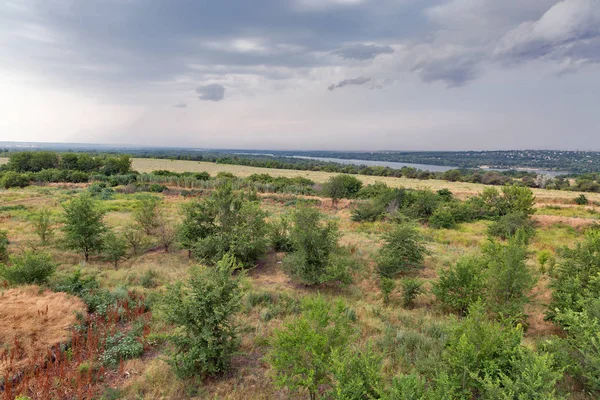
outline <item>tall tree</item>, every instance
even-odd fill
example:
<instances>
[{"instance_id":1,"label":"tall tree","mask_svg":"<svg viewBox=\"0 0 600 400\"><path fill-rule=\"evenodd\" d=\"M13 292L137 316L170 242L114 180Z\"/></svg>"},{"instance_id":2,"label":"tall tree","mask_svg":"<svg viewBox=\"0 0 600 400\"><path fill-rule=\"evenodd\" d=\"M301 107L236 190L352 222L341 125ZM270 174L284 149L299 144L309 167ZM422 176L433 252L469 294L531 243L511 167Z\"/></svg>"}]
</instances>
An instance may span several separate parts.
<instances>
[{"instance_id":1,"label":"tall tree","mask_svg":"<svg viewBox=\"0 0 600 400\"><path fill-rule=\"evenodd\" d=\"M102 246L102 237L106 229L103 220L105 212L99 208L96 203L89 195L85 194L72 200L64 206L64 220L65 224L62 229L64 233L67 246L72 249L80 251L83 253L86 263L91 253L100 250Z\"/></svg>"}]
</instances>

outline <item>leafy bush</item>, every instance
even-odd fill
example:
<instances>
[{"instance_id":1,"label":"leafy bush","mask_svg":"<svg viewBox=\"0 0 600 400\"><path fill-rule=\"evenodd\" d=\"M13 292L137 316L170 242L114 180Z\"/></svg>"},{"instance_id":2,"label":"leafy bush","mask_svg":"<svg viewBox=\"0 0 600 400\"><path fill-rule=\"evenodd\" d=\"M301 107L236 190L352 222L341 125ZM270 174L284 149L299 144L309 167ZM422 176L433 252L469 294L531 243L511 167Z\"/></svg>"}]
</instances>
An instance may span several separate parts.
<instances>
[{"instance_id":1,"label":"leafy bush","mask_svg":"<svg viewBox=\"0 0 600 400\"><path fill-rule=\"evenodd\" d=\"M290 236L290 222L287 216L282 216L277 220L272 222L270 226L270 241L275 251L279 251L288 252L293 249L293 245Z\"/></svg>"},{"instance_id":2,"label":"leafy bush","mask_svg":"<svg viewBox=\"0 0 600 400\"><path fill-rule=\"evenodd\" d=\"M521 346L523 335L521 327L512 327L489 321L485 314L483 305L475 303L469 310L468 315L457 325L449 338L444 355L446 369L449 373L451 382L456 386L461 394L460 398L477 398L506 399L510 398L555 399L555 382L562 376L555 368L552 358L544 355L537 355L527 348ZM531 396L521 397L525 392Z\"/></svg>"},{"instance_id":3,"label":"leafy bush","mask_svg":"<svg viewBox=\"0 0 600 400\"><path fill-rule=\"evenodd\" d=\"M589 200L588 199L584 194L580 194L579 196L575 198L574 202L579 205L585 205L589 204Z\"/></svg>"},{"instance_id":4,"label":"leafy bush","mask_svg":"<svg viewBox=\"0 0 600 400\"><path fill-rule=\"evenodd\" d=\"M395 288L396 284L394 280L390 278L385 277L381 276L379 280L379 286L383 296L383 300L384 304L388 304L389 302L390 296L391 294Z\"/></svg>"},{"instance_id":5,"label":"leafy bush","mask_svg":"<svg viewBox=\"0 0 600 400\"><path fill-rule=\"evenodd\" d=\"M120 361L135 358L140 356L143 354L144 346L136 337L131 334L126 335L120 331L115 334L107 337L104 352L100 355L100 360L105 366L114 367L118 365Z\"/></svg>"},{"instance_id":6,"label":"leafy bush","mask_svg":"<svg viewBox=\"0 0 600 400\"><path fill-rule=\"evenodd\" d=\"M27 186L31 183L28 175L12 171L7 171L2 177L0 182L0 186L6 189L17 187L22 188Z\"/></svg>"},{"instance_id":7,"label":"leafy bush","mask_svg":"<svg viewBox=\"0 0 600 400\"><path fill-rule=\"evenodd\" d=\"M329 398L336 400L361 399L378 399L384 391L381 369L382 359L368 347L364 350L359 348L337 349L333 349L331 357L331 388L329 391Z\"/></svg>"},{"instance_id":8,"label":"leafy bush","mask_svg":"<svg viewBox=\"0 0 600 400\"><path fill-rule=\"evenodd\" d=\"M380 276L391 278L400 273L421 267L426 251L423 238L415 226L409 223L400 223L393 227L392 230L383 235L384 244L380 250L377 262L377 268Z\"/></svg>"},{"instance_id":9,"label":"leafy bush","mask_svg":"<svg viewBox=\"0 0 600 400\"><path fill-rule=\"evenodd\" d=\"M102 244L102 248L104 259L112 263L115 269L119 268L118 267L118 263L123 259L124 259L127 253L127 243L125 239L120 235L116 234L113 232L109 232L103 237Z\"/></svg>"},{"instance_id":10,"label":"leafy bush","mask_svg":"<svg viewBox=\"0 0 600 400\"><path fill-rule=\"evenodd\" d=\"M160 201L157 197L145 197L139 202L138 206L133 215L134 220L140 225L147 235L151 235L158 226L159 225L160 211L159 207Z\"/></svg>"},{"instance_id":11,"label":"leafy bush","mask_svg":"<svg viewBox=\"0 0 600 400\"><path fill-rule=\"evenodd\" d=\"M360 222L363 221L373 222L381 218L384 214L386 210L386 206L382 202L374 201L361 201L355 205L351 212L351 217L352 221Z\"/></svg>"},{"instance_id":12,"label":"leafy bush","mask_svg":"<svg viewBox=\"0 0 600 400\"><path fill-rule=\"evenodd\" d=\"M332 367L332 353L343 348L349 343L352 332L352 320L349 316L347 307L340 299L333 304L322 297L304 299L302 305L303 311L301 315L274 332L271 352L268 357L274 372L276 385L280 387L286 387L294 393L307 391L311 399L317 399L319 386L330 383L330 371Z\"/></svg>"},{"instance_id":13,"label":"leafy bush","mask_svg":"<svg viewBox=\"0 0 600 400\"><path fill-rule=\"evenodd\" d=\"M523 308L529 301L528 294L535 284L535 279L526 263L527 257L527 249L523 241L517 236L510 239L507 245L491 241L484 250L487 266L486 288L490 309L502 318L507 318L515 322L524 322Z\"/></svg>"},{"instance_id":14,"label":"leafy bush","mask_svg":"<svg viewBox=\"0 0 600 400\"><path fill-rule=\"evenodd\" d=\"M362 181L352 175L341 174L332 177L323 185L322 190L323 195L331 198L334 204L341 198L355 198L362 187Z\"/></svg>"},{"instance_id":15,"label":"leafy bush","mask_svg":"<svg viewBox=\"0 0 600 400\"><path fill-rule=\"evenodd\" d=\"M9 256L8 250L8 246L10 242L8 238L8 232L4 230L0 230L0 264L1 262L5 262L8 260Z\"/></svg>"},{"instance_id":16,"label":"leafy bush","mask_svg":"<svg viewBox=\"0 0 600 400\"><path fill-rule=\"evenodd\" d=\"M229 369L231 358L238 346L237 328L232 319L235 313L241 308L241 291L239 277L232 276L233 270L239 268L233 256L227 254L215 267L193 272L192 276L186 284L180 282L170 286L163 302L163 309L166 320L178 327L175 333L169 337L176 349L168 361L178 378L186 378L196 375L205 376L216 375Z\"/></svg>"},{"instance_id":17,"label":"leafy bush","mask_svg":"<svg viewBox=\"0 0 600 400\"><path fill-rule=\"evenodd\" d=\"M335 280L340 280L344 282L349 282L350 278L347 268L345 257L338 249L339 230L337 224L331 221L324 223L322 214L316 208L300 208L293 215L293 226L290 232L290 239L292 243L293 251L284 258L283 262L285 270L291 275L307 285L313 285Z\"/></svg>"},{"instance_id":18,"label":"leafy bush","mask_svg":"<svg viewBox=\"0 0 600 400\"><path fill-rule=\"evenodd\" d=\"M507 239L514 236L520 229L527 238L529 238L535 234L534 222L529 217L529 216L520 212L514 212L502 216L488 227L488 233L493 236L503 239Z\"/></svg>"},{"instance_id":19,"label":"leafy bush","mask_svg":"<svg viewBox=\"0 0 600 400\"><path fill-rule=\"evenodd\" d=\"M53 227L52 212L48 209L43 209L38 212L32 215L31 221L35 232L38 236L42 245L46 245L54 233Z\"/></svg>"},{"instance_id":20,"label":"leafy bush","mask_svg":"<svg viewBox=\"0 0 600 400\"><path fill-rule=\"evenodd\" d=\"M427 221L433 214L439 206L440 199L437 194L428 190L417 190L410 192L409 204L403 211L403 213L412 218L422 221Z\"/></svg>"},{"instance_id":21,"label":"leafy bush","mask_svg":"<svg viewBox=\"0 0 600 400\"><path fill-rule=\"evenodd\" d=\"M417 296L423 292L422 286L423 282L417 279L408 278L401 281L402 293L402 303L403 307L408 308L412 307L414 301Z\"/></svg>"},{"instance_id":22,"label":"leafy bush","mask_svg":"<svg viewBox=\"0 0 600 400\"><path fill-rule=\"evenodd\" d=\"M460 314L465 315L469 307L477 301L484 292L485 281L480 261L474 258L464 258L459 260L456 264L448 269L439 272L440 278L433 286L433 292L438 300L442 303L443 307L449 310Z\"/></svg>"},{"instance_id":23,"label":"leafy bush","mask_svg":"<svg viewBox=\"0 0 600 400\"><path fill-rule=\"evenodd\" d=\"M456 226L456 222L455 215L449 207L438 207L429 218L428 222L431 227L439 229L441 228L450 229L454 228Z\"/></svg>"},{"instance_id":24,"label":"leafy bush","mask_svg":"<svg viewBox=\"0 0 600 400\"><path fill-rule=\"evenodd\" d=\"M26 251L22 255L10 257L10 266L0 265L0 275L12 284L41 284L47 282L48 278L56 271L57 264L52 261L50 255L41 252Z\"/></svg>"},{"instance_id":25,"label":"leafy bush","mask_svg":"<svg viewBox=\"0 0 600 400\"><path fill-rule=\"evenodd\" d=\"M149 289L157 287L159 283L158 280L158 273L153 269L147 269L141 276L139 280L140 285L145 288Z\"/></svg>"}]
</instances>

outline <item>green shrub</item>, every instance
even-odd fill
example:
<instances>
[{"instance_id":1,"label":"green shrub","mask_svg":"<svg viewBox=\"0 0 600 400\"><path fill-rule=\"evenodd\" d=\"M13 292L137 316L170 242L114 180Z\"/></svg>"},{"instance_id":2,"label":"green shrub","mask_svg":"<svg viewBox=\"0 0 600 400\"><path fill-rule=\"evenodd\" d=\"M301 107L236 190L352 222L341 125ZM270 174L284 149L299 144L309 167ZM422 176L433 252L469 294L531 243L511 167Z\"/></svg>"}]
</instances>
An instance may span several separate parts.
<instances>
[{"instance_id":1,"label":"green shrub","mask_svg":"<svg viewBox=\"0 0 600 400\"><path fill-rule=\"evenodd\" d=\"M26 251L22 255L10 257L10 266L0 265L0 275L12 284L44 284L48 279L56 270L57 264L52 261L50 255L41 252Z\"/></svg>"},{"instance_id":2,"label":"green shrub","mask_svg":"<svg viewBox=\"0 0 600 400\"><path fill-rule=\"evenodd\" d=\"M411 192L410 198L408 206L404 208L403 213L412 218L422 221L427 221L434 213L438 207L440 202L439 196L435 193L428 190L416 190Z\"/></svg>"},{"instance_id":3,"label":"green shrub","mask_svg":"<svg viewBox=\"0 0 600 400\"><path fill-rule=\"evenodd\" d=\"M402 303L403 307L408 308L412 307L414 302L415 298L423 292L422 286L423 282L417 279L408 278L401 280L402 296Z\"/></svg>"},{"instance_id":4,"label":"green shrub","mask_svg":"<svg viewBox=\"0 0 600 400\"><path fill-rule=\"evenodd\" d=\"M4 230L0 230L0 263L6 262L9 259L8 246L10 242L8 238L8 232Z\"/></svg>"},{"instance_id":5,"label":"green shrub","mask_svg":"<svg viewBox=\"0 0 600 400\"><path fill-rule=\"evenodd\" d=\"M32 215L31 222L35 232L38 236L42 245L46 245L54 233L53 227L52 212L48 209L43 209L38 212Z\"/></svg>"},{"instance_id":6,"label":"green shrub","mask_svg":"<svg viewBox=\"0 0 600 400\"><path fill-rule=\"evenodd\" d=\"M323 185L322 190L323 195L331 198L334 205L340 198L355 198L362 187L362 181L352 175L341 174L329 178L329 180Z\"/></svg>"},{"instance_id":7,"label":"green shrub","mask_svg":"<svg viewBox=\"0 0 600 400\"><path fill-rule=\"evenodd\" d=\"M389 302L390 296L393 291L395 288L396 284L394 280L393 279L382 276L379 280L379 286L383 296L383 300L384 304L388 304Z\"/></svg>"},{"instance_id":8,"label":"green shrub","mask_svg":"<svg viewBox=\"0 0 600 400\"><path fill-rule=\"evenodd\" d=\"M28 174L23 174L16 172L12 171L8 171L4 173L0 182L0 186L6 189L17 187L22 188L30 185L30 181Z\"/></svg>"},{"instance_id":9,"label":"green shrub","mask_svg":"<svg viewBox=\"0 0 600 400\"><path fill-rule=\"evenodd\" d=\"M292 243L293 251L284 258L283 262L285 270L292 276L308 286L336 280L349 283L350 278L345 257L338 248L339 231L337 224L331 221L323 222L323 216L317 209L305 207L297 210L293 215L293 225L290 232L290 239Z\"/></svg>"},{"instance_id":10,"label":"green shrub","mask_svg":"<svg viewBox=\"0 0 600 400\"><path fill-rule=\"evenodd\" d=\"M304 299L302 305L303 311L301 315L274 332L272 342L272 349L268 357L274 372L275 384L280 387L286 387L293 393L307 391L311 399L317 399L319 387L330 383L331 379L330 372L332 368L332 352L341 350L349 343L352 333L352 320L349 316L348 309L340 299L333 304L322 297Z\"/></svg>"},{"instance_id":11,"label":"green shrub","mask_svg":"<svg viewBox=\"0 0 600 400\"><path fill-rule=\"evenodd\" d=\"M431 227L439 229L441 228L450 229L456 227L456 222L455 215L449 207L438 207L429 218L428 222Z\"/></svg>"},{"instance_id":12,"label":"green shrub","mask_svg":"<svg viewBox=\"0 0 600 400\"><path fill-rule=\"evenodd\" d=\"M351 212L351 217L352 221L359 222L366 221L373 222L383 217L386 210L386 205L380 202L371 200L372 201L361 201L355 205Z\"/></svg>"},{"instance_id":13,"label":"green shrub","mask_svg":"<svg viewBox=\"0 0 600 400\"><path fill-rule=\"evenodd\" d=\"M384 390L381 368L382 362L382 358L376 354L368 347L364 350L359 348L337 349L333 349L331 356L331 388L329 391L329 398L336 400L361 399L379 399Z\"/></svg>"},{"instance_id":14,"label":"green shrub","mask_svg":"<svg viewBox=\"0 0 600 400\"><path fill-rule=\"evenodd\" d=\"M507 239L514 236L520 229L527 238L529 238L533 236L535 232L534 223L529 217L529 216L520 212L514 212L502 216L488 227L488 233L493 236L503 239Z\"/></svg>"},{"instance_id":15,"label":"green shrub","mask_svg":"<svg viewBox=\"0 0 600 400\"><path fill-rule=\"evenodd\" d=\"M140 285L145 288L149 289L157 287L159 283L158 280L158 273L153 269L147 269L141 276L139 280Z\"/></svg>"},{"instance_id":16,"label":"green shrub","mask_svg":"<svg viewBox=\"0 0 600 400\"><path fill-rule=\"evenodd\" d=\"M528 255L526 245L517 237L512 237L506 245L496 242L490 242L484 249L487 267L486 286L487 298L490 309L500 317L509 319L514 322L525 322L523 311L524 307L529 301L528 295L536 281L526 262Z\"/></svg>"},{"instance_id":17,"label":"green shrub","mask_svg":"<svg viewBox=\"0 0 600 400\"><path fill-rule=\"evenodd\" d=\"M232 255L226 255L214 267L192 272L192 276L185 285L180 282L170 286L163 302L163 309L166 321L177 326L176 332L169 338L175 348L168 361L177 376L183 378L199 375L204 377L225 372L229 367L231 358L238 346L237 328L232 317L241 308L241 295L240 278L231 275L239 266Z\"/></svg>"},{"instance_id":18,"label":"green shrub","mask_svg":"<svg viewBox=\"0 0 600 400\"><path fill-rule=\"evenodd\" d=\"M439 280L433 286L432 291L445 309L465 315L469 307L477 301L484 292L485 281L480 261L474 258L462 258L455 265L445 270L439 271Z\"/></svg>"},{"instance_id":19,"label":"green shrub","mask_svg":"<svg viewBox=\"0 0 600 400\"><path fill-rule=\"evenodd\" d=\"M160 199L153 197L144 197L139 203L133 215L134 219L144 231L148 235L152 235L159 224L160 212L159 206L160 204Z\"/></svg>"},{"instance_id":20,"label":"green shrub","mask_svg":"<svg viewBox=\"0 0 600 400\"><path fill-rule=\"evenodd\" d=\"M424 245L424 239L415 226L409 223L398 223L391 230L383 235L384 242L377 259L377 268L380 276L392 278L398 274L404 272L421 267L425 255L427 251Z\"/></svg>"},{"instance_id":21,"label":"green shrub","mask_svg":"<svg viewBox=\"0 0 600 400\"><path fill-rule=\"evenodd\" d=\"M282 216L277 220L272 222L270 226L270 239L271 245L275 251L279 251L288 252L293 249L293 245L290 236L290 222L287 216Z\"/></svg>"},{"instance_id":22,"label":"green shrub","mask_svg":"<svg viewBox=\"0 0 600 400\"><path fill-rule=\"evenodd\" d=\"M102 242L102 250L104 259L112 263L115 269L119 268L118 267L118 263L126 257L127 251L127 243L123 236L119 234L115 234L114 232L109 232L104 235Z\"/></svg>"},{"instance_id":23,"label":"green shrub","mask_svg":"<svg viewBox=\"0 0 600 400\"><path fill-rule=\"evenodd\" d=\"M584 194L580 194L579 196L575 198L574 203L580 205L587 205L589 204L589 200L588 199Z\"/></svg>"},{"instance_id":24,"label":"green shrub","mask_svg":"<svg viewBox=\"0 0 600 400\"><path fill-rule=\"evenodd\" d=\"M136 337L131 334L126 335L120 331L115 334L107 337L104 351L100 357L100 361L105 365L111 367L117 366L121 361L138 357L143 354L144 346Z\"/></svg>"},{"instance_id":25,"label":"green shrub","mask_svg":"<svg viewBox=\"0 0 600 400\"><path fill-rule=\"evenodd\" d=\"M440 199L445 202L451 202L453 199L454 201L454 196L452 192L449 189L445 188L444 188L437 191L437 194Z\"/></svg>"}]
</instances>

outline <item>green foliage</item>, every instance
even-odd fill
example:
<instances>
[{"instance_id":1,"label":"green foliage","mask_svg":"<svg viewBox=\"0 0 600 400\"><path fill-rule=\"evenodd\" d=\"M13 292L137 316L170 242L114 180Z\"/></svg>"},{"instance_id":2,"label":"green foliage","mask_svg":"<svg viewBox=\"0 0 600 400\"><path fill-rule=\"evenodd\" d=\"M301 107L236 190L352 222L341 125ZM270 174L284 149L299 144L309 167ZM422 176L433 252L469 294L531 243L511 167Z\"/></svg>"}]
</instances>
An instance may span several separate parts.
<instances>
[{"instance_id":1,"label":"green foliage","mask_svg":"<svg viewBox=\"0 0 600 400\"><path fill-rule=\"evenodd\" d=\"M580 205L587 205L589 204L589 200L588 199L584 194L580 194L579 196L575 198L574 203Z\"/></svg>"},{"instance_id":2,"label":"green foliage","mask_svg":"<svg viewBox=\"0 0 600 400\"><path fill-rule=\"evenodd\" d=\"M214 263L228 253L233 254L243 267L253 266L260 257L264 255L267 249L268 241L267 235L269 228L265 221L266 214L260 207L253 193L246 194L239 192L234 192L231 182L225 182L204 201L203 210L196 219L195 234L199 235L193 250L195 256L208 263ZM188 240L192 240L191 234Z\"/></svg>"},{"instance_id":3,"label":"green foliage","mask_svg":"<svg viewBox=\"0 0 600 400\"><path fill-rule=\"evenodd\" d=\"M92 252L99 251L102 247L102 237L106 229L103 220L105 212L100 209L95 201L88 195L83 194L64 205L64 225L62 229L65 236L65 242L68 248L81 251L84 255L85 261L88 261L89 256Z\"/></svg>"},{"instance_id":4,"label":"green foliage","mask_svg":"<svg viewBox=\"0 0 600 400\"><path fill-rule=\"evenodd\" d=\"M17 187L22 188L27 186L31 183L28 175L12 171L5 172L0 181L0 186L6 189Z\"/></svg>"},{"instance_id":5,"label":"green foliage","mask_svg":"<svg viewBox=\"0 0 600 400\"><path fill-rule=\"evenodd\" d=\"M477 301L481 297L484 292L485 281L480 261L474 258L462 258L455 265L445 270L439 271L439 280L433 286L432 291L445 309L465 315L469 307Z\"/></svg>"},{"instance_id":6,"label":"green foliage","mask_svg":"<svg viewBox=\"0 0 600 400\"><path fill-rule=\"evenodd\" d=\"M360 199L366 199L379 197L386 194L391 190L388 185L382 182L375 182L374 184L370 184L361 188L357 194L356 197Z\"/></svg>"},{"instance_id":7,"label":"green foliage","mask_svg":"<svg viewBox=\"0 0 600 400\"><path fill-rule=\"evenodd\" d=\"M554 258L553 253L548 250L542 250L538 252L537 256L537 260L539 264L541 273L545 273L547 269L546 266L550 268L552 268L556 261Z\"/></svg>"},{"instance_id":8,"label":"green foliage","mask_svg":"<svg viewBox=\"0 0 600 400\"><path fill-rule=\"evenodd\" d=\"M439 205L440 199L437 194L428 190L416 190L410 192L409 204L403 211L403 213L412 218L422 221L427 221L435 212Z\"/></svg>"},{"instance_id":9,"label":"green foliage","mask_svg":"<svg viewBox=\"0 0 600 400\"><path fill-rule=\"evenodd\" d=\"M428 222L431 227L435 228L440 229L440 228L451 229L455 227L457 222L453 210L449 207L438 207L429 218Z\"/></svg>"},{"instance_id":10,"label":"green foliage","mask_svg":"<svg viewBox=\"0 0 600 400\"><path fill-rule=\"evenodd\" d=\"M533 215L535 211L534 206L535 202L535 198L531 189L522 186L512 185L505 185L502 189L503 203L502 216L511 213L520 213L528 216Z\"/></svg>"},{"instance_id":11,"label":"green foliage","mask_svg":"<svg viewBox=\"0 0 600 400\"><path fill-rule=\"evenodd\" d=\"M53 262L51 256L42 252L25 251L22 255L10 257L10 266L0 264L0 275L10 283L19 285L24 284L41 284L46 283L48 279L56 270L57 264Z\"/></svg>"},{"instance_id":12,"label":"green foliage","mask_svg":"<svg viewBox=\"0 0 600 400\"><path fill-rule=\"evenodd\" d=\"M133 217L134 219L144 231L148 235L152 235L157 227L159 226L160 210L159 206L161 201L155 197L150 196L148 197L144 197L139 203L137 208L134 212Z\"/></svg>"},{"instance_id":13,"label":"green foliage","mask_svg":"<svg viewBox=\"0 0 600 400\"><path fill-rule=\"evenodd\" d=\"M139 280L140 285L145 288L148 289L154 288L158 286L159 282L158 281L158 273L153 269L147 269L141 276Z\"/></svg>"},{"instance_id":14,"label":"green foliage","mask_svg":"<svg viewBox=\"0 0 600 400\"><path fill-rule=\"evenodd\" d=\"M402 295L402 303L403 307L408 308L412 307L414 302L415 298L423 292L422 286L423 282L417 279L410 278L406 278L401 281Z\"/></svg>"},{"instance_id":15,"label":"green foliage","mask_svg":"<svg viewBox=\"0 0 600 400\"><path fill-rule=\"evenodd\" d=\"M307 285L313 285L335 280L339 280L345 283L349 282L351 278L348 271L348 259L338 248L339 231L337 225L333 221L323 222L323 216L317 209L305 207L297 210L293 215L293 226L290 231L290 235L293 251L284 258L283 262L285 270L292 276Z\"/></svg>"},{"instance_id":16,"label":"green foliage","mask_svg":"<svg viewBox=\"0 0 600 400\"><path fill-rule=\"evenodd\" d=\"M303 310L301 315L274 332L272 342L272 349L268 358L274 372L275 383L280 387L286 387L294 393L305 391L309 393L311 399L317 399L319 386L330 383L330 372L332 368L332 353L341 350L349 343L352 332L352 321L349 315L347 307L340 299L333 304L320 296L305 299L302 306ZM338 377L343 378L341 370Z\"/></svg>"},{"instance_id":17,"label":"green foliage","mask_svg":"<svg viewBox=\"0 0 600 400\"><path fill-rule=\"evenodd\" d=\"M362 187L362 181L352 175L341 174L332 177L323 185L322 190L323 195L331 198L334 204L342 198L355 198L361 189Z\"/></svg>"},{"instance_id":18,"label":"green foliage","mask_svg":"<svg viewBox=\"0 0 600 400\"><path fill-rule=\"evenodd\" d=\"M170 286L163 302L164 315L168 323L176 324L176 331L169 339L176 348L168 361L179 378L187 378L195 375L208 376L225 372L229 367L231 358L238 346L237 328L232 320L234 315L241 307L241 291L239 277L232 276L233 270L239 268L233 255L226 255L214 267L194 272L186 285L180 282Z\"/></svg>"},{"instance_id":19,"label":"green foliage","mask_svg":"<svg viewBox=\"0 0 600 400\"><path fill-rule=\"evenodd\" d=\"M529 217L529 216L521 212L513 212L502 216L488 227L488 233L493 236L503 239L507 239L514 236L520 229L527 238L532 237L535 233L535 228L533 222Z\"/></svg>"},{"instance_id":20,"label":"green foliage","mask_svg":"<svg viewBox=\"0 0 600 400\"><path fill-rule=\"evenodd\" d=\"M178 228L178 236L182 247L191 251L199 239L205 238L215 231L215 225L216 209L209 207L210 203L205 201L193 200L183 204L182 209L183 219Z\"/></svg>"},{"instance_id":21,"label":"green foliage","mask_svg":"<svg viewBox=\"0 0 600 400\"><path fill-rule=\"evenodd\" d=\"M5 262L8 260L9 256L8 250L8 246L10 242L8 238L8 232L4 230L0 230L0 263Z\"/></svg>"},{"instance_id":22,"label":"green foliage","mask_svg":"<svg viewBox=\"0 0 600 400\"><path fill-rule=\"evenodd\" d=\"M535 284L535 279L526 263L528 253L525 245L518 236L510 239L507 244L503 244L491 241L484 249L484 253L487 265L486 289L488 304L491 310L501 318L507 318L515 323L524 321L523 308L529 301L528 294Z\"/></svg>"},{"instance_id":23,"label":"green foliage","mask_svg":"<svg viewBox=\"0 0 600 400\"><path fill-rule=\"evenodd\" d=\"M389 302L390 296L391 294L395 288L396 284L394 280L393 279L382 276L379 280L379 286L381 291L383 295L383 300L384 304L388 304Z\"/></svg>"},{"instance_id":24,"label":"green foliage","mask_svg":"<svg viewBox=\"0 0 600 400\"><path fill-rule=\"evenodd\" d=\"M52 212L48 209L41 209L41 210L33 214L31 218L31 222L35 232L38 236L42 245L46 245L54 233L53 226Z\"/></svg>"},{"instance_id":25,"label":"green foliage","mask_svg":"<svg viewBox=\"0 0 600 400\"><path fill-rule=\"evenodd\" d=\"M444 188L437 191L437 194L440 199L445 202L451 202L453 199L454 201L454 196L452 192L449 189L445 188Z\"/></svg>"},{"instance_id":26,"label":"green foliage","mask_svg":"<svg viewBox=\"0 0 600 400\"><path fill-rule=\"evenodd\" d=\"M281 216L278 220L274 221L270 224L270 233L269 231L270 242L274 250L277 251L289 252L293 249L293 245L290 236L290 230L291 226L289 218L286 216Z\"/></svg>"},{"instance_id":27,"label":"green foliage","mask_svg":"<svg viewBox=\"0 0 600 400\"><path fill-rule=\"evenodd\" d=\"M564 248L559 251L563 261L555 268L550 286L552 290L552 300L548 308L547 317L551 320L556 320L556 316L567 311L581 312L589 305L591 299L600 297L600 287L595 284L597 277L600 273L600 230L588 230L585 242L577 245L574 249Z\"/></svg>"},{"instance_id":28,"label":"green foliage","mask_svg":"<svg viewBox=\"0 0 600 400\"><path fill-rule=\"evenodd\" d=\"M348 349L333 349L331 356L331 388L329 391L329 398L336 400L375 399L379 399L384 391L381 369L382 359L368 347L364 350L352 347Z\"/></svg>"},{"instance_id":29,"label":"green foliage","mask_svg":"<svg viewBox=\"0 0 600 400\"><path fill-rule=\"evenodd\" d=\"M115 334L107 337L104 351L100 357L100 362L109 367L115 367L121 362L119 361L140 357L143 353L144 348L142 343L132 334L125 334L120 331Z\"/></svg>"},{"instance_id":30,"label":"green foliage","mask_svg":"<svg viewBox=\"0 0 600 400\"><path fill-rule=\"evenodd\" d=\"M400 273L406 272L412 269L416 269L421 267L425 255L427 251L424 244L424 239L415 226L409 223L398 223L391 230L383 235L383 245L379 252L377 268L380 276L391 278Z\"/></svg>"},{"instance_id":31,"label":"green foliage","mask_svg":"<svg viewBox=\"0 0 600 400\"><path fill-rule=\"evenodd\" d=\"M104 235L102 242L102 249L103 255L105 260L111 262L116 270L118 268L118 264L121 260L125 258L127 253L127 243L123 236L119 234L115 234L114 232L109 232Z\"/></svg>"},{"instance_id":32,"label":"green foliage","mask_svg":"<svg viewBox=\"0 0 600 400\"><path fill-rule=\"evenodd\" d=\"M468 316L459 323L448 340L444 358L451 381L466 398L516 399L555 399L555 385L561 374L557 371L552 358L546 355L537 355L527 348L521 346L523 335L521 327L512 327L489 321L485 314L483 305L475 303L469 310Z\"/></svg>"},{"instance_id":33,"label":"green foliage","mask_svg":"<svg viewBox=\"0 0 600 400\"><path fill-rule=\"evenodd\" d=\"M123 229L122 236L123 240L131 250L134 255L140 254L144 248L146 244L146 238L142 229L139 225L129 224Z\"/></svg>"}]
</instances>

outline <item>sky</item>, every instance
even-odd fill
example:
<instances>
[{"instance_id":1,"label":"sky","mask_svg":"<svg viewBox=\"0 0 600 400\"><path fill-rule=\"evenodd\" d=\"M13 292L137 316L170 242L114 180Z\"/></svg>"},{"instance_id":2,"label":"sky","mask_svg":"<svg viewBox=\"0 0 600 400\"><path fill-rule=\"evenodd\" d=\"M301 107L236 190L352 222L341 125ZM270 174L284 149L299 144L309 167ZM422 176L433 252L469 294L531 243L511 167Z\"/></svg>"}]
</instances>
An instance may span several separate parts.
<instances>
[{"instance_id":1,"label":"sky","mask_svg":"<svg viewBox=\"0 0 600 400\"><path fill-rule=\"evenodd\" d=\"M0 5L0 141L31 141L126 144L198 148L370 150L457 150L534 149L600 150L600 0L95 0L1 0Z\"/></svg>"}]
</instances>

